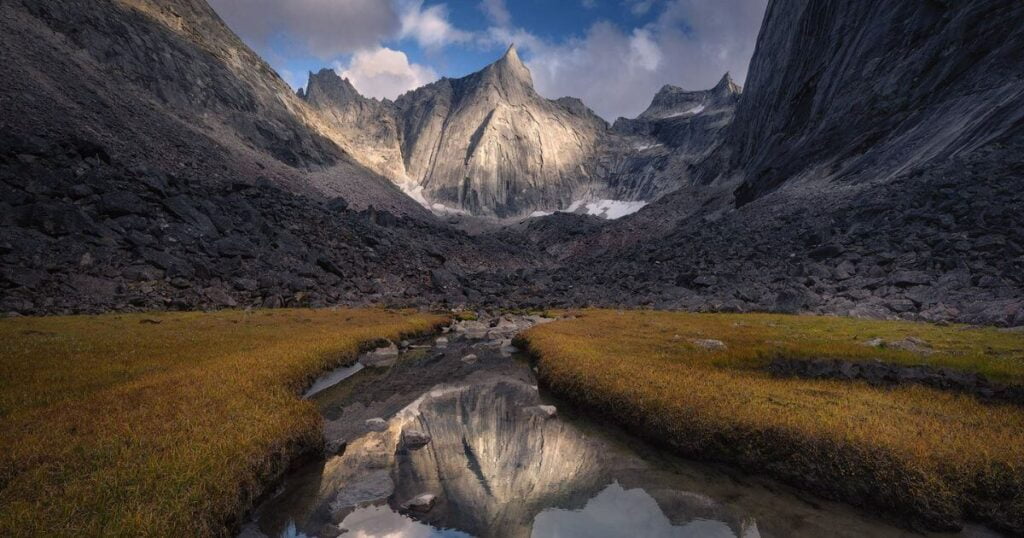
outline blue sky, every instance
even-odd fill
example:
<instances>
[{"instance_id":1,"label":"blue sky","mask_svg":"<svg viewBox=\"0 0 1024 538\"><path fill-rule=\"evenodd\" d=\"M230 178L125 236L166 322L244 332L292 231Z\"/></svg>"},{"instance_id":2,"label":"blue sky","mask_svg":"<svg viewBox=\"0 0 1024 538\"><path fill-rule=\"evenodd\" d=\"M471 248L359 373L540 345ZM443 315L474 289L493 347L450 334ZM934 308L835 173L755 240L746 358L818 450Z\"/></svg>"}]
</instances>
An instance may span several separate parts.
<instances>
[{"instance_id":1,"label":"blue sky","mask_svg":"<svg viewBox=\"0 0 1024 538\"><path fill-rule=\"evenodd\" d=\"M608 120L640 113L663 84L676 84L692 90L712 87L727 70L742 84L768 0L209 0L231 28L268 61L295 88L303 86L308 72L330 66L349 79L363 95L389 99L442 76L457 77L472 73L498 58L510 42L515 42L541 94L553 99L568 94L579 98Z\"/></svg>"}]
</instances>

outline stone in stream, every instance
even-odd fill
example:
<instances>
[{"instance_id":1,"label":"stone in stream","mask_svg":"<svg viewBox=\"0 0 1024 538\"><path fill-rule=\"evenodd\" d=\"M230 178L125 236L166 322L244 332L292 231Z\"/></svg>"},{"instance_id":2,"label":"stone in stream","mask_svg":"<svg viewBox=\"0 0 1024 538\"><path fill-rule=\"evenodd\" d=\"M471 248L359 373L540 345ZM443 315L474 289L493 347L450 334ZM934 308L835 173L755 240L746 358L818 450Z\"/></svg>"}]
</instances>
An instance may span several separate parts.
<instances>
[{"instance_id":1,"label":"stone in stream","mask_svg":"<svg viewBox=\"0 0 1024 538\"><path fill-rule=\"evenodd\" d=\"M477 362L478 358L476 354L468 354L461 359L462 362L466 364L474 364Z\"/></svg>"},{"instance_id":2,"label":"stone in stream","mask_svg":"<svg viewBox=\"0 0 1024 538\"><path fill-rule=\"evenodd\" d=\"M435 341L435 345L439 347L443 347L447 346L449 341L447 337L438 337Z\"/></svg>"},{"instance_id":3,"label":"stone in stream","mask_svg":"<svg viewBox=\"0 0 1024 538\"><path fill-rule=\"evenodd\" d=\"M523 412L527 414L540 417L546 419L554 418L557 414L557 407L550 405L537 405L523 408Z\"/></svg>"},{"instance_id":4,"label":"stone in stream","mask_svg":"<svg viewBox=\"0 0 1024 538\"><path fill-rule=\"evenodd\" d=\"M373 431L380 432L384 431L388 429L387 423L384 419L380 418L372 418L365 421L365 424L368 430Z\"/></svg>"},{"instance_id":5,"label":"stone in stream","mask_svg":"<svg viewBox=\"0 0 1024 538\"><path fill-rule=\"evenodd\" d=\"M389 341L389 345L381 347L367 353L360 357L360 361L364 366L371 367L390 367L396 362L399 355L399 348L393 343Z\"/></svg>"},{"instance_id":6,"label":"stone in stream","mask_svg":"<svg viewBox=\"0 0 1024 538\"><path fill-rule=\"evenodd\" d=\"M401 506L404 511L422 512L421 513L430 511L433 507L436 499L435 495L426 493L417 496L402 504Z\"/></svg>"},{"instance_id":7,"label":"stone in stream","mask_svg":"<svg viewBox=\"0 0 1024 538\"><path fill-rule=\"evenodd\" d=\"M417 450L429 444L431 440L431 436L421 431L413 429L403 430L402 437L402 443L404 447L410 450Z\"/></svg>"},{"instance_id":8,"label":"stone in stream","mask_svg":"<svg viewBox=\"0 0 1024 538\"><path fill-rule=\"evenodd\" d=\"M321 527L317 534L318 538L336 538L344 532L339 526L329 523Z\"/></svg>"},{"instance_id":9,"label":"stone in stream","mask_svg":"<svg viewBox=\"0 0 1024 538\"><path fill-rule=\"evenodd\" d=\"M341 486L328 506L333 521L339 523L356 508L363 505L380 502L388 498L394 491L394 484L389 469L381 468L354 475Z\"/></svg>"}]
</instances>

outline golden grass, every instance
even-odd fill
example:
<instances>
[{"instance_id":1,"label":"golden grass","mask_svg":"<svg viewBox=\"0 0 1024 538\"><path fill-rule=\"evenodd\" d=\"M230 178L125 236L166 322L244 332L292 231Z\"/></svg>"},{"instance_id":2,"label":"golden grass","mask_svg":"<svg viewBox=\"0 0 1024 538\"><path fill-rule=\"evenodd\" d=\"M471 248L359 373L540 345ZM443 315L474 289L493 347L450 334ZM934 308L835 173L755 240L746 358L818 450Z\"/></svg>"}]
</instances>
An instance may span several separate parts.
<instances>
[{"instance_id":1,"label":"golden grass","mask_svg":"<svg viewBox=\"0 0 1024 538\"><path fill-rule=\"evenodd\" d=\"M1024 334L988 329L819 317L631 312L590 310L582 312L579 319L538 326L524 334L530 348L539 358L540 380L557 392L608 415L635 430L664 441L686 455L734 463L790 481L824 495L909 516L930 527L948 527L962 517L980 520L1017 533L1024 532L1024 409L1010 405L984 405L969 396L914 386L880 390L861 383L773 378L761 369L772 357L878 359L905 364L924 363L978 371L1001 381L1017 382L1024 378ZM870 348L861 342L876 337L893 340L913 335L931 343L935 352L926 356L898 350ZM711 352L692 343L693 339L719 339L728 349Z\"/></svg>"},{"instance_id":2,"label":"golden grass","mask_svg":"<svg viewBox=\"0 0 1024 538\"><path fill-rule=\"evenodd\" d=\"M144 314L6 319L0 323L0 536L221 536L261 490L267 478L285 467L289 459L320 442L320 417L312 403L300 400L296 394L319 372L356 353L362 342L428 330L445 321L442 316L372 309L368 310L284 310L244 312Z\"/></svg>"}]
</instances>

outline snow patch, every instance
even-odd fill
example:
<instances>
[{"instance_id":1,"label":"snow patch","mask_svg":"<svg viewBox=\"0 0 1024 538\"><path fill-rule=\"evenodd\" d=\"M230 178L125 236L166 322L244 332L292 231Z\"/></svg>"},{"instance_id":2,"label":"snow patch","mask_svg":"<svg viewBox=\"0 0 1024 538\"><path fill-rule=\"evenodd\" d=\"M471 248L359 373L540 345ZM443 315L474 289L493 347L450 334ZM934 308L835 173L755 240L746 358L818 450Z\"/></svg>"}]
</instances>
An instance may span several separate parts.
<instances>
[{"instance_id":1,"label":"snow patch","mask_svg":"<svg viewBox=\"0 0 1024 538\"><path fill-rule=\"evenodd\" d=\"M638 144L634 145L634 149L638 151L643 151L663 146L663 143L656 143L652 144Z\"/></svg>"},{"instance_id":2,"label":"snow patch","mask_svg":"<svg viewBox=\"0 0 1024 538\"><path fill-rule=\"evenodd\" d=\"M428 208L435 213L442 215L468 215L471 213L469 211L451 207L440 203L434 203Z\"/></svg>"},{"instance_id":3,"label":"snow patch","mask_svg":"<svg viewBox=\"0 0 1024 538\"><path fill-rule=\"evenodd\" d=\"M611 200L604 199L585 203L586 214L601 217L606 219L613 220L629 215L638 211L648 204L646 201L633 201Z\"/></svg>"},{"instance_id":4,"label":"snow patch","mask_svg":"<svg viewBox=\"0 0 1024 538\"><path fill-rule=\"evenodd\" d=\"M579 200L575 201L566 208L557 212L562 213L573 213L584 214L614 220L636 212L648 204L646 201L629 201L619 200L604 199L595 201ZM543 217L553 214L552 212L536 211L529 215L529 218Z\"/></svg>"},{"instance_id":5,"label":"snow patch","mask_svg":"<svg viewBox=\"0 0 1024 538\"><path fill-rule=\"evenodd\" d=\"M665 118L671 118L678 117L686 115L695 115L699 114L704 111L707 107L703 104L701 104L687 110L665 116Z\"/></svg>"}]
</instances>

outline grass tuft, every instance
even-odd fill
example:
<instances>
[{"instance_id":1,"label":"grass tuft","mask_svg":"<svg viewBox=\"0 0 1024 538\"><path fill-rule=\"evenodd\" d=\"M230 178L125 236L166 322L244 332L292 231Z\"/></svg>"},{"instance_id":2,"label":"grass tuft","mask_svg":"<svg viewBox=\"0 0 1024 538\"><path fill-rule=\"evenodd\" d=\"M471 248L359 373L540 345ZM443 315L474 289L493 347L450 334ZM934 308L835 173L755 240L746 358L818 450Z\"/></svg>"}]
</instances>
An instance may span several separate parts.
<instances>
[{"instance_id":1,"label":"grass tuft","mask_svg":"<svg viewBox=\"0 0 1024 538\"><path fill-rule=\"evenodd\" d=\"M774 378L763 370L773 358L873 360L909 365L925 364L977 372L1004 383L1018 384L1024 381L1024 334L991 329L826 317L668 313L664 312L587 310L574 319L534 327L523 336L538 358L540 380L551 389L687 456L732 463L752 471L763 472L826 496L910 518L911 523L936 529L954 528L962 518L977 520L1014 533L1024 533L1024 407L982 403L969 396L912 385L883 390L860 382ZM868 340L904 341L909 337L928 346L927 351L865 345ZM709 340L720 340L725 346L709 345Z\"/></svg>"},{"instance_id":2,"label":"grass tuft","mask_svg":"<svg viewBox=\"0 0 1024 538\"><path fill-rule=\"evenodd\" d=\"M442 316L371 309L366 310L284 310L245 312L141 314L7 319L0 321L0 530L0 536L223 536L266 486L296 455L320 444L321 419L314 406L297 395L320 372L354 356L362 342L426 331L445 321Z\"/></svg>"}]
</instances>

